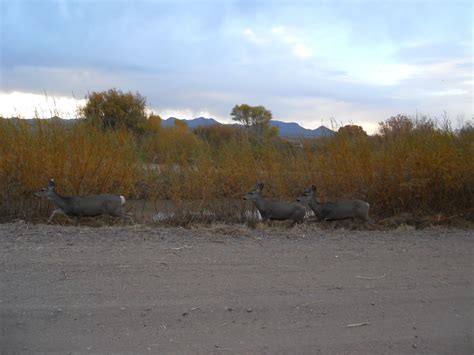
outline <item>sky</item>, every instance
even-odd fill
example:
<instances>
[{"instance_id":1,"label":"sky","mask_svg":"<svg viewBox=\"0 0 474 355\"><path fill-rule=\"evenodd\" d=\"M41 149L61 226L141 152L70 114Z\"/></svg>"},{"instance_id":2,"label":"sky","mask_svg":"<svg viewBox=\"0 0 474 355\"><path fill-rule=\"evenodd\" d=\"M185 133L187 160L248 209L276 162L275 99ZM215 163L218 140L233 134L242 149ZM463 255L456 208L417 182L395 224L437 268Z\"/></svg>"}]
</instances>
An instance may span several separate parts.
<instances>
[{"instance_id":1,"label":"sky","mask_svg":"<svg viewBox=\"0 0 474 355\"><path fill-rule=\"evenodd\" d=\"M114 88L145 96L150 110L164 118L172 116L187 119L204 116L226 123L231 121L230 112L237 104L262 105L273 112L273 119L298 123L307 128L358 123L371 134L376 131L378 123L398 114L423 115L435 118L448 116L455 125L473 119L473 8L470 1L456 0L333 0L252 0L231 1L137 0L0 0L0 116L49 117L55 114L70 119L89 93Z\"/></svg>"}]
</instances>

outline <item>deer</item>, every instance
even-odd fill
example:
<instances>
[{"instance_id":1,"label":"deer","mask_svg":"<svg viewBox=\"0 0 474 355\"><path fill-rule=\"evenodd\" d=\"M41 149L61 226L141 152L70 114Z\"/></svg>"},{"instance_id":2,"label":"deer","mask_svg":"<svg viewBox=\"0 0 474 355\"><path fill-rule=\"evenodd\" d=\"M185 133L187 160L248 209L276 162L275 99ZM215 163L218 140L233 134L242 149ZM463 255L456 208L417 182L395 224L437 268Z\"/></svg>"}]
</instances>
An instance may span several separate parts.
<instances>
[{"instance_id":1,"label":"deer","mask_svg":"<svg viewBox=\"0 0 474 355\"><path fill-rule=\"evenodd\" d=\"M307 210L300 204L292 202L270 200L262 197L262 192L264 187L264 183L257 183L254 188L249 191L242 199L253 201L261 216L264 223L270 220L292 220L294 224L303 222Z\"/></svg>"},{"instance_id":2,"label":"deer","mask_svg":"<svg viewBox=\"0 0 474 355\"><path fill-rule=\"evenodd\" d=\"M316 187L315 185L311 185L308 189L303 192L297 199L298 202L308 204L315 214L318 221L331 221L349 219L354 219L356 218L365 221L369 221L368 213L370 205L365 201L356 199L336 202L319 203L315 197Z\"/></svg>"},{"instance_id":3,"label":"deer","mask_svg":"<svg viewBox=\"0 0 474 355\"><path fill-rule=\"evenodd\" d=\"M123 209L126 200L124 196L118 195L107 194L83 196L61 196L55 191L56 184L54 179L50 179L48 185L40 190L34 193L34 196L39 197L45 197L53 203L56 209L52 213L48 219L48 223L51 223L55 215L60 214L75 218L75 224L78 225L81 217L93 217L103 215L109 215L115 217L120 217L124 223L131 220L130 214L124 212Z\"/></svg>"}]
</instances>

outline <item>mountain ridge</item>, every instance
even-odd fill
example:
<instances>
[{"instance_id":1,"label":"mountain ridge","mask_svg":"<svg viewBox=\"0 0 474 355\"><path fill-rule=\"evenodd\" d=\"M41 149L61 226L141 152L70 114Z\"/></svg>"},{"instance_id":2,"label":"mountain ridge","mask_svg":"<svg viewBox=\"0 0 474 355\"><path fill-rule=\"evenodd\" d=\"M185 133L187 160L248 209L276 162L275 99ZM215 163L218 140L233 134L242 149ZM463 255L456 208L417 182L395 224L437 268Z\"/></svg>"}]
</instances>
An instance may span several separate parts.
<instances>
[{"instance_id":1,"label":"mountain ridge","mask_svg":"<svg viewBox=\"0 0 474 355\"><path fill-rule=\"evenodd\" d=\"M270 127L277 127L279 130L279 134L281 137L294 138L307 138L326 137L334 135L334 131L322 125L315 129L307 129L295 122L286 122L275 120L270 120ZM221 125L238 125L233 123L227 124L216 121L214 118L199 117L192 119L182 119L188 126L191 129L204 126L208 126L216 124ZM175 124L176 117L171 117L162 120L163 127L169 127Z\"/></svg>"},{"instance_id":2,"label":"mountain ridge","mask_svg":"<svg viewBox=\"0 0 474 355\"><path fill-rule=\"evenodd\" d=\"M323 125L315 129L307 129L295 122L286 122L275 120L270 120L270 126L278 128L280 137L291 138L310 138L329 137L335 135L334 131L324 126ZM206 126L217 125L240 126L238 123L223 123L219 122L213 118L198 117L193 119L179 119L185 122L190 129ZM76 119L63 119L57 116L52 117L48 120L55 120L61 123L67 127L74 125ZM166 119L162 119L161 123L163 127L172 127L178 118L174 117L170 117ZM35 119L21 119L24 120L30 124L34 123ZM20 119L12 117L11 119Z\"/></svg>"}]
</instances>

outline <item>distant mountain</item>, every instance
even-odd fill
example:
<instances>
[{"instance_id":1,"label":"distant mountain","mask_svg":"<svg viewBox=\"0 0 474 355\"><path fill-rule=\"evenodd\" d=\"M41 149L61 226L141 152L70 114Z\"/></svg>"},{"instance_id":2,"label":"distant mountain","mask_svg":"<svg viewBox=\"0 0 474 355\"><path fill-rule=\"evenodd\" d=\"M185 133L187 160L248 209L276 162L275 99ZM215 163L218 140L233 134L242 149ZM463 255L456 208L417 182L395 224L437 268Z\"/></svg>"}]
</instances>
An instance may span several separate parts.
<instances>
[{"instance_id":1,"label":"distant mountain","mask_svg":"<svg viewBox=\"0 0 474 355\"><path fill-rule=\"evenodd\" d=\"M311 130L312 129L307 129L299 125L298 123L290 122L289 123L275 120L270 121L270 126L278 128L280 136L290 138L312 138L328 136L332 136L335 132L324 126L320 126L319 128Z\"/></svg>"},{"instance_id":2,"label":"distant mountain","mask_svg":"<svg viewBox=\"0 0 474 355\"><path fill-rule=\"evenodd\" d=\"M336 133L323 125L318 128L313 130L304 128L297 123L291 122L289 123L277 120L273 120L269 122L271 127L277 127L279 130L279 134L281 137L292 138L311 138L332 136ZM202 126L207 126L221 123L212 118L199 117L194 119L184 120L190 129ZM168 127L173 126L176 119L175 117L170 117L170 118L162 120L162 127Z\"/></svg>"},{"instance_id":3,"label":"distant mountain","mask_svg":"<svg viewBox=\"0 0 474 355\"><path fill-rule=\"evenodd\" d=\"M54 116L49 118L41 119L40 120L45 121L54 122L63 126L64 127L69 128L73 127L76 123L78 119L62 119L62 118L58 116ZM9 118L4 118L16 124L20 123L20 122L28 124L30 126L34 127L36 123L38 120L37 118L26 118L13 117Z\"/></svg>"},{"instance_id":4,"label":"distant mountain","mask_svg":"<svg viewBox=\"0 0 474 355\"><path fill-rule=\"evenodd\" d=\"M282 137L294 139L301 138L310 138L327 137L335 134L335 132L325 126L321 126L316 129L307 129L294 122L286 122L275 120L270 120L270 127L277 127L279 130L279 135ZM221 123L212 118L199 117L193 119L183 120L191 130L197 127L215 125L215 124L220 125ZM71 127L78 121L74 119L62 119L56 116L49 119L50 120L60 122L67 127ZM161 123L163 127L169 127L173 126L177 118L173 117L169 117L168 119L163 119ZM31 125L35 124L35 119L22 119L22 121L26 121ZM16 118L15 120L20 120Z\"/></svg>"},{"instance_id":5,"label":"distant mountain","mask_svg":"<svg viewBox=\"0 0 474 355\"><path fill-rule=\"evenodd\" d=\"M312 130L314 132L315 136L324 137L330 137L334 135L335 135L336 132L324 126L321 126L316 129Z\"/></svg>"},{"instance_id":6,"label":"distant mountain","mask_svg":"<svg viewBox=\"0 0 474 355\"><path fill-rule=\"evenodd\" d=\"M184 120L189 128L191 129L202 126L207 126L217 124L222 124L212 118L208 118L200 117L188 120ZM165 119L161 121L162 126L165 127L169 127L173 126L177 118L173 117L169 117L168 119Z\"/></svg>"}]
</instances>

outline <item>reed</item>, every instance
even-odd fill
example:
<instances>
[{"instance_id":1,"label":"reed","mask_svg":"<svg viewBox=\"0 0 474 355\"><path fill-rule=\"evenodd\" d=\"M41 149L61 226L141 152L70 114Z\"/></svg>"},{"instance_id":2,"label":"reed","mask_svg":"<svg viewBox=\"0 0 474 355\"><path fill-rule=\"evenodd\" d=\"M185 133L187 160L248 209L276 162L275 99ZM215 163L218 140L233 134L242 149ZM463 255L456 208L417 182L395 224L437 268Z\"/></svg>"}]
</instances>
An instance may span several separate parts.
<instances>
[{"instance_id":1,"label":"reed","mask_svg":"<svg viewBox=\"0 0 474 355\"><path fill-rule=\"evenodd\" d=\"M31 219L48 212L47 204L43 201L31 198L33 192L46 184L50 178L55 178L58 183L58 191L68 195L83 195L110 192L128 195L134 190L136 181L139 179L141 167L133 135L124 130L103 132L92 126L81 122L70 127L60 122L44 120L36 120L32 123L21 120L0 120L0 215L2 219L20 218Z\"/></svg>"},{"instance_id":2,"label":"reed","mask_svg":"<svg viewBox=\"0 0 474 355\"><path fill-rule=\"evenodd\" d=\"M379 135L371 136L341 131L331 138L291 141L273 137L261 139L244 130L226 127L201 128L193 132L181 122L168 129L155 124L141 138L124 130L103 131L82 122L68 127L58 122L36 120L33 125L17 120L0 120L0 213L2 220L44 218L49 212L48 203L31 198L31 193L43 185L53 176L58 183L58 190L67 194L120 193L131 199L162 200L170 201L173 206L170 221L183 224L193 221L220 221L240 222L247 218L250 206L242 201L243 194L258 181L265 182L265 196L293 200L312 183L318 186L318 196L322 201L361 198L371 204L370 215L378 217L387 217L403 213L420 215L472 213L474 202L474 129L468 125L457 131L429 120L413 120L398 116L381 123Z\"/></svg>"}]
</instances>

